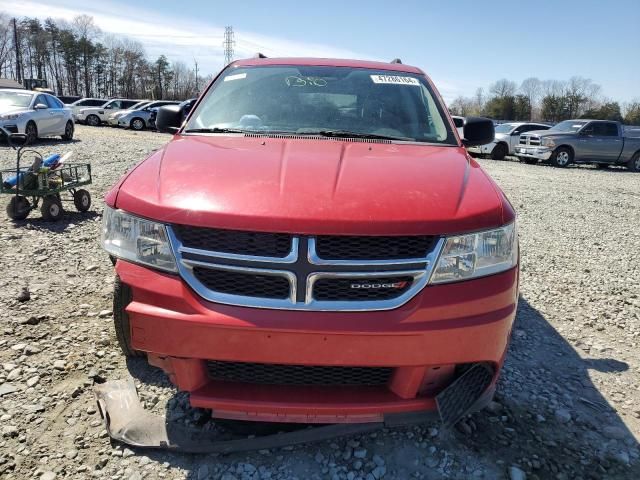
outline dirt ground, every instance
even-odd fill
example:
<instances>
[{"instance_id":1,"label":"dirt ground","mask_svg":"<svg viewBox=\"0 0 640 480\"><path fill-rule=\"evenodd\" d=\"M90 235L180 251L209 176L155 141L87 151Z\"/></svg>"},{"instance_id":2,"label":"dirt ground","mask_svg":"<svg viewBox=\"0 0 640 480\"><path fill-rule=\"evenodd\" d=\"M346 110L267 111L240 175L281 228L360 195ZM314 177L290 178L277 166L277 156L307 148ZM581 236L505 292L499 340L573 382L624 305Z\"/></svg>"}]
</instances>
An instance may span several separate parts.
<instances>
[{"instance_id":1,"label":"dirt ground","mask_svg":"<svg viewBox=\"0 0 640 480\"><path fill-rule=\"evenodd\" d=\"M96 409L92 388L94 378L117 379L133 375L145 407L176 421L206 429L217 428L204 411L190 408L186 395L177 393L162 373L142 360L124 361L112 330L111 295L114 270L99 244L103 195L125 170L169 139L163 134L78 126L75 142L42 141L35 147L45 153L74 151L74 161L92 163L94 182L89 189L95 201L90 213L78 214L71 206L63 222L44 223L36 211L27 220L15 223L0 217L0 478L15 479L107 478L112 479L315 479L474 478L543 479L640 478L640 337L640 175L616 168L601 170L586 166L558 169L506 161L479 160L480 164L497 180L518 211L522 261L521 296L513 339L494 403L448 432L433 423L302 446L231 455L191 455L129 448L110 442ZM15 162L12 150L0 145L0 167L7 168ZM25 288L31 293L27 301L22 294ZM8 198L0 198L3 209Z\"/></svg>"}]
</instances>

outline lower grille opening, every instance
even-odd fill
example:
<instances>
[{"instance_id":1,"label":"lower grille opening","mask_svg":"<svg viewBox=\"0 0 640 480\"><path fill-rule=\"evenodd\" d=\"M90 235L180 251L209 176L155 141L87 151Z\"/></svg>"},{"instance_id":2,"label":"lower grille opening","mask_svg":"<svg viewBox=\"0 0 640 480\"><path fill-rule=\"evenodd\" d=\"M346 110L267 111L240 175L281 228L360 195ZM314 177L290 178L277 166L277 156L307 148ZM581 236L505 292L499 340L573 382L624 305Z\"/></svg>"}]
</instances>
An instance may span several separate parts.
<instances>
[{"instance_id":1,"label":"lower grille opening","mask_svg":"<svg viewBox=\"0 0 640 480\"><path fill-rule=\"evenodd\" d=\"M209 376L212 380L217 380L266 385L332 386L379 386L387 384L394 368L379 367L312 366L251 363L242 362L208 361L207 366Z\"/></svg>"},{"instance_id":2,"label":"lower grille opening","mask_svg":"<svg viewBox=\"0 0 640 480\"><path fill-rule=\"evenodd\" d=\"M392 299L401 295L411 287L413 281L413 277L405 276L400 277L360 278L323 278L316 281L313 288L313 296L315 300L332 301L347 301L380 300Z\"/></svg>"},{"instance_id":3,"label":"lower grille opening","mask_svg":"<svg viewBox=\"0 0 640 480\"><path fill-rule=\"evenodd\" d=\"M254 274L249 272L241 272L221 270L211 268L195 267L193 271L195 277L210 290L222 293L252 297L282 299L288 298L290 294L290 285L287 278L279 276Z\"/></svg>"}]
</instances>

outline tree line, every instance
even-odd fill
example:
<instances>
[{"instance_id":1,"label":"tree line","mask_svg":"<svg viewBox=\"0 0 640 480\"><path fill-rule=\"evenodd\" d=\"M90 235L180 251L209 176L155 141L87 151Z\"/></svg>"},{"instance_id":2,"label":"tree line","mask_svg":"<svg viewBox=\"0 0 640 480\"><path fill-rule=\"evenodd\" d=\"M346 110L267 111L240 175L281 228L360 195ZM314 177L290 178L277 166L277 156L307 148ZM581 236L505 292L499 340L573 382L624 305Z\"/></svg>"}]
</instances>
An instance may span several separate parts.
<instances>
[{"instance_id":1,"label":"tree line","mask_svg":"<svg viewBox=\"0 0 640 480\"><path fill-rule=\"evenodd\" d=\"M640 99L620 104L603 96L601 86L584 77L574 76L567 81L551 80L543 81L535 77L526 78L519 86L516 82L506 79L498 80L489 87L487 95L483 88L478 88L473 97L459 96L448 106L453 114L463 116L481 115L496 119L522 121L532 120L554 122L576 118L588 118L620 121L630 125L640 125Z\"/></svg>"},{"instance_id":2,"label":"tree line","mask_svg":"<svg viewBox=\"0 0 640 480\"><path fill-rule=\"evenodd\" d=\"M32 78L46 80L49 87L58 95L73 95L105 98L116 97L150 99L171 99L182 100L196 96L212 77L197 76L197 63L191 68L181 61L170 62L163 54L156 59L149 59L140 43L125 37L105 34L96 26L92 17L87 15L79 15L69 22L63 20L48 18L43 21L37 18L17 18L15 36L13 21L8 15L0 12L0 77L18 79Z\"/></svg>"}]
</instances>

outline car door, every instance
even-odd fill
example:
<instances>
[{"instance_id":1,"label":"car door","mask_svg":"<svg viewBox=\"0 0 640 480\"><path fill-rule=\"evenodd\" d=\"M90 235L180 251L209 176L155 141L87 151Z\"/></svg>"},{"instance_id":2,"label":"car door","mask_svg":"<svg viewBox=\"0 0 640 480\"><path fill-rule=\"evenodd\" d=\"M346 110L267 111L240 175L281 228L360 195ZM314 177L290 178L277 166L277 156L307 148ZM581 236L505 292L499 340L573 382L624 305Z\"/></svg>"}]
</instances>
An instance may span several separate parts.
<instances>
[{"instance_id":1,"label":"car door","mask_svg":"<svg viewBox=\"0 0 640 480\"><path fill-rule=\"evenodd\" d=\"M64 105L58 100L52 96L48 95L44 95L45 98L49 107L49 114L52 120L51 129L51 133L57 135L61 135L64 133L67 119L65 114Z\"/></svg>"},{"instance_id":2,"label":"car door","mask_svg":"<svg viewBox=\"0 0 640 480\"><path fill-rule=\"evenodd\" d=\"M33 113L30 115L31 119L35 122L39 136L51 135L54 118L50 115L48 103L44 94L38 94L35 98L32 104ZM43 105L45 108L36 109L36 105Z\"/></svg>"},{"instance_id":3,"label":"car door","mask_svg":"<svg viewBox=\"0 0 640 480\"><path fill-rule=\"evenodd\" d=\"M595 161L612 163L616 161L622 148L622 139L619 135L617 124L613 122L601 121L592 121L580 131L580 137L578 141L580 148L578 159L590 160Z\"/></svg>"}]
</instances>

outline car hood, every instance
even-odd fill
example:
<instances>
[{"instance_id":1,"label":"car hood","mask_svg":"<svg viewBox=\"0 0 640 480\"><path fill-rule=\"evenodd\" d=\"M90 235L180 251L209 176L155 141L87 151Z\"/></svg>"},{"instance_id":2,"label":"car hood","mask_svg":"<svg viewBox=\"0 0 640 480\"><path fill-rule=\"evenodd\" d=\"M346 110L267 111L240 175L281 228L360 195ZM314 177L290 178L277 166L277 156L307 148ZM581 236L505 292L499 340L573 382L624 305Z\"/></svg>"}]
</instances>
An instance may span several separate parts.
<instances>
[{"instance_id":1,"label":"car hood","mask_svg":"<svg viewBox=\"0 0 640 480\"><path fill-rule=\"evenodd\" d=\"M23 113L33 111L27 107L19 107L4 105L0 105L0 115L10 114Z\"/></svg>"},{"instance_id":2,"label":"car hood","mask_svg":"<svg viewBox=\"0 0 640 480\"><path fill-rule=\"evenodd\" d=\"M106 197L107 204L141 216L164 222L233 229L311 234L445 234L495 227L511 221L514 215L507 201L493 182L462 147L344 141L331 139L309 139L225 136L209 136L178 136L131 171Z\"/></svg>"},{"instance_id":3,"label":"car hood","mask_svg":"<svg viewBox=\"0 0 640 480\"><path fill-rule=\"evenodd\" d=\"M568 136L573 135L576 133L574 132L563 132L559 131L541 130L536 130L532 131L529 131L522 135L534 135L542 137L543 136Z\"/></svg>"}]
</instances>

